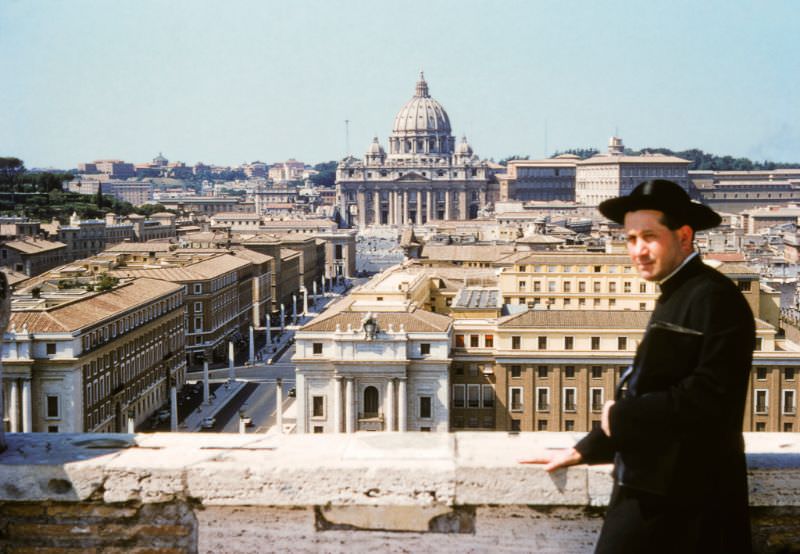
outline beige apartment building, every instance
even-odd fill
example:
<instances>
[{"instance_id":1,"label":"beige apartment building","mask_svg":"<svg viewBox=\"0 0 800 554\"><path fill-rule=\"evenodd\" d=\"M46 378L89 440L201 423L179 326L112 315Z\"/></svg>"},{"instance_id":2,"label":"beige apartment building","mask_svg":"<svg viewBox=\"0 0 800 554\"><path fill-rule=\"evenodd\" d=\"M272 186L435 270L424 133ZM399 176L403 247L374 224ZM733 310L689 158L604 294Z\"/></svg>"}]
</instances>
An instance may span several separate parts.
<instances>
[{"instance_id":1,"label":"beige apartment building","mask_svg":"<svg viewBox=\"0 0 800 554\"><path fill-rule=\"evenodd\" d=\"M604 200L629 194L639 183L652 179L667 179L677 183L685 190L689 189L688 169L690 161L678 157L659 154L648 154L636 156L625 155L622 140L617 137L611 137L607 154L600 154L578 162L575 177L575 201L588 206L596 206Z\"/></svg>"},{"instance_id":2,"label":"beige apartment building","mask_svg":"<svg viewBox=\"0 0 800 554\"><path fill-rule=\"evenodd\" d=\"M34 294L30 286L12 299L12 314L2 344L4 411L4 424L10 432L123 432L129 415L138 424L167 400L172 382L179 387L185 382L184 325L183 287L178 284L143 278L122 280L107 290L87 291L84 285L95 280L87 279L73 287L65 287L55 278L38 280L39 292Z\"/></svg>"}]
</instances>

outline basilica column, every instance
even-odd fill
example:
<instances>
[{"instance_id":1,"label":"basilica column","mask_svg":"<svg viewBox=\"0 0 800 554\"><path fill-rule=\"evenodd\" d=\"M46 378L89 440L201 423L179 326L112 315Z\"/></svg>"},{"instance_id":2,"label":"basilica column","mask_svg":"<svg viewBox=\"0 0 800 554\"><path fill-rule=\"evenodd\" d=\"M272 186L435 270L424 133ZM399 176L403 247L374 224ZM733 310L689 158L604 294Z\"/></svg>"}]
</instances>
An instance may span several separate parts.
<instances>
[{"instance_id":1,"label":"basilica column","mask_svg":"<svg viewBox=\"0 0 800 554\"><path fill-rule=\"evenodd\" d=\"M385 411L385 431L394 431L394 382L391 378L387 381L386 388Z\"/></svg>"},{"instance_id":2,"label":"basilica column","mask_svg":"<svg viewBox=\"0 0 800 554\"><path fill-rule=\"evenodd\" d=\"M377 189L373 190L374 212L373 225L381 225L381 214L380 195L380 191Z\"/></svg>"},{"instance_id":3,"label":"basilica column","mask_svg":"<svg viewBox=\"0 0 800 554\"><path fill-rule=\"evenodd\" d=\"M452 193L450 189L445 190L445 205L444 220L448 220L451 219L451 197Z\"/></svg>"},{"instance_id":4,"label":"basilica column","mask_svg":"<svg viewBox=\"0 0 800 554\"><path fill-rule=\"evenodd\" d=\"M395 201L394 190L389 190L388 193L387 216L387 225L394 225L394 205Z\"/></svg>"},{"instance_id":5,"label":"basilica column","mask_svg":"<svg viewBox=\"0 0 800 554\"><path fill-rule=\"evenodd\" d=\"M22 382L22 431L26 433L32 432L32 416L31 393L31 379L25 378Z\"/></svg>"},{"instance_id":6,"label":"basilica column","mask_svg":"<svg viewBox=\"0 0 800 554\"><path fill-rule=\"evenodd\" d=\"M357 201L358 217L359 227L363 229L367 225L366 214L366 209L365 192L363 188L360 188L357 192Z\"/></svg>"},{"instance_id":7,"label":"basilica column","mask_svg":"<svg viewBox=\"0 0 800 554\"><path fill-rule=\"evenodd\" d=\"M417 190L415 194L416 194L417 209L416 214L416 222L419 226L423 224L423 195L424 195L422 190Z\"/></svg>"},{"instance_id":8,"label":"basilica column","mask_svg":"<svg viewBox=\"0 0 800 554\"><path fill-rule=\"evenodd\" d=\"M398 381L398 432L406 432L407 428L407 416L406 379L401 377Z\"/></svg>"},{"instance_id":9,"label":"basilica column","mask_svg":"<svg viewBox=\"0 0 800 554\"><path fill-rule=\"evenodd\" d=\"M12 378L10 382L9 390L8 407L10 427L10 432L20 432L19 423L19 398L18 381L16 378Z\"/></svg>"},{"instance_id":10,"label":"basilica column","mask_svg":"<svg viewBox=\"0 0 800 554\"><path fill-rule=\"evenodd\" d=\"M353 378L346 378L345 397L345 429L346 433L354 433L353 400Z\"/></svg>"},{"instance_id":11,"label":"basilica column","mask_svg":"<svg viewBox=\"0 0 800 554\"><path fill-rule=\"evenodd\" d=\"M467 191L461 189L458 193L459 207L458 205L459 213L459 219L464 220L468 219L467 202Z\"/></svg>"},{"instance_id":12,"label":"basilica column","mask_svg":"<svg viewBox=\"0 0 800 554\"><path fill-rule=\"evenodd\" d=\"M406 190L404 191L403 210L403 224L407 224L412 223L410 216L410 191Z\"/></svg>"},{"instance_id":13,"label":"basilica column","mask_svg":"<svg viewBox=\"0 0 800 554\"><path fill-rule=\"evenodd\" d=\"M432 200L435 196L431 190L428 190L426 195L427 201L426 209L427 215L427 222L433 221L435 212L433 205L433 200Z\"/></svg>"},{"instance_id":14,"label":"basilica column","mask_svg":"<svg viewBox=\"0 0 800 554\"><path fill-rule=\"evenodd\" d=\"M333 417L334 433L341 433L342 429L341 421L342 409L341 402L342 398L341 383L342 377L337 375L334 379L333 410Z\"/></svg>"}]
</instances>

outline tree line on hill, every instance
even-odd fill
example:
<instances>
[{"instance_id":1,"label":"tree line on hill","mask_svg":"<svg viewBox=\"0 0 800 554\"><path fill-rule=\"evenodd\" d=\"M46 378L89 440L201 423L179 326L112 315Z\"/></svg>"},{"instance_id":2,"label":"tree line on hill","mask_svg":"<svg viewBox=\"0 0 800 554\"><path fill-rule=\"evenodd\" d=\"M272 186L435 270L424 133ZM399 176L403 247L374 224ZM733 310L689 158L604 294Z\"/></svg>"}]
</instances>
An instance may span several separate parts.
<instances>
[{"instance_id":1,"label":"tree line on hill","mask_svg":"<svg viewBox=\"0 0 800 554\"><path fill-rule=\"evenodd\" d=\"M82 219L93 219L104 218L107 213L113 213L124 216L132 214L148 215L165 210L162 204L148 204L137 208L128 202L122 201L111 195L102 194L102 185L96 194L82 194L63 190L63 184L75 178L72 173L28 172L21 159L13 157L0 157L0 216L23 216L36 220L48 222L54 218L65 223L74 212Z\"/></svg>"},{"instance_id":2,"label":"tree line on hill","mask_svg":"<svg viewBox=\"0 0 800 554\"><path fill-rule=\"evenodd\" d=\"M720 156L705 152L700 149L692 149L677 151L666 148L645 148L637 150L625 148L625 154L635 156L650 153L662 154L682 158L690 161L689 170L751 171L758 170L767 170L791 168L800 168L800 163L782 163L767 161L755 161L744 157ZM574 154L582 159L586 159L599 153L598 149L590 148L578 148L555 152L551 157L555 157L561 154Z\"/></svg>"}]
</instances>

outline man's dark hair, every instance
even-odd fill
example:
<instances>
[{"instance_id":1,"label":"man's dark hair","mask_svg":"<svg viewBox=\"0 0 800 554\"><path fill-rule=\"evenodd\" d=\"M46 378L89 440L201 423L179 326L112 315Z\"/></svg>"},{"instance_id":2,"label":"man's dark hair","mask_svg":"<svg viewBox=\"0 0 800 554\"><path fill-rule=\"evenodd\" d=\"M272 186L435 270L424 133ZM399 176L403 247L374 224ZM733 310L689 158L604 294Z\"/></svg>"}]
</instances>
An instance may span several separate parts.
<instances>
[{"instance_id":1,"label":"man's dark hair","mask_svg":"<svg viewBox=\"0 0 800 554\"><path fill-rule=\"evenodd\" d=\"M659 218L659 223L663 225L669 229L674 231L685 225L690 225L684 218L677 214L671 213L661 212L661 216ZM694 228L692 228L692 240L694 240L695 232Z\"/></svg>"}]
</instances>

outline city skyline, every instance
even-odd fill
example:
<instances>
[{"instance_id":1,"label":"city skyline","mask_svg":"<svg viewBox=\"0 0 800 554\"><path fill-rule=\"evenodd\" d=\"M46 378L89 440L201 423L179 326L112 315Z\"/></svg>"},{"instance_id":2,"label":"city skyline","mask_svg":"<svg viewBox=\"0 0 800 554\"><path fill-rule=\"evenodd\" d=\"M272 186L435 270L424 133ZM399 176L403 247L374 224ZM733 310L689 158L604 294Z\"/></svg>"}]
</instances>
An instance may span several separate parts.
<instances>
[{"instance_id":1,"label":"city skyline","mask_svg":"<svg viewBox=\"0 0 800 554\"><path fill-rule=\"evenodd\" d=\"M212 2L41 2L7 2L0 6L0 49L8 54L0 59L2 74L15 76L0 91L0 143L3 155L20 157L30 167L74 168L79 163L108 157L143 162L162 152L171 160L235 165L256 160L272 162L293 157L312 163L363 154L374 135L385 145L396 113L412 95L420 70L424 71L432 94L448 111L456 137L466 135L479 157L497 159L514 154L541 157L566 148L604 148L610 135L620 134L628 147L698 148L716 154L779 162L800 162L800 111L791 94L800 82L800 48L792 38L792 3L657 3L644 6L630 2L544 4L511 2L497 6L481 2L404 3L380 6L359 2L337 5L319 2L279 3L238 2L225 6Z\"/></svg>"}]
</instances>

